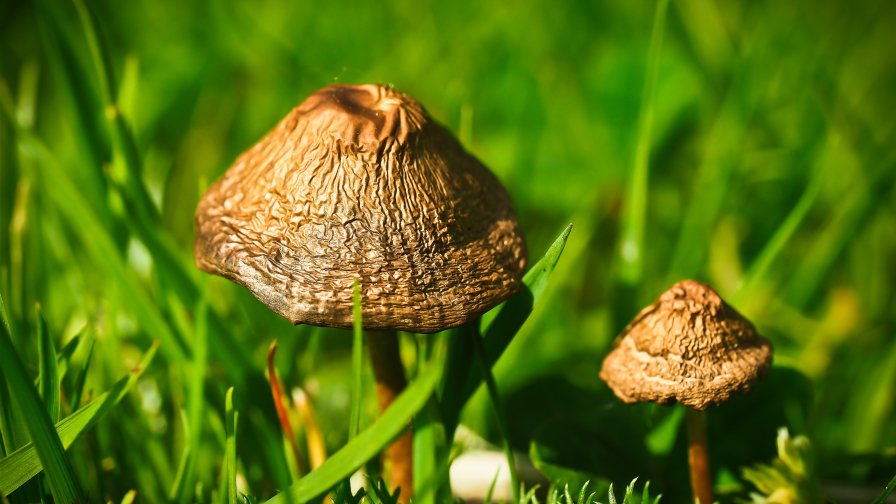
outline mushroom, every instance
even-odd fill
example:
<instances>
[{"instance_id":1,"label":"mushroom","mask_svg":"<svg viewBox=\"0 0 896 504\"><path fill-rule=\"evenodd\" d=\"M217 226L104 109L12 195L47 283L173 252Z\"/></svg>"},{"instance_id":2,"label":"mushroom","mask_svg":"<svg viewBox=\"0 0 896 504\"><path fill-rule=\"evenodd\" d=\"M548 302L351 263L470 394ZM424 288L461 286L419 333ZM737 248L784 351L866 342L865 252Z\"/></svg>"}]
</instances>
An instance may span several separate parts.
<instances>
[{"instance_id":1,"label":"mushroom","mask_svg":"<svg viewBox=\"0 0 896 504\"><path fill-rule=\"evenodd\" d=\"M703 504L714 502L707 447L705 410L711 405L726 402L737 392L746 392L756 380L764 376L772 360L772 347L769 341L761 337L750 322L730 306L708 285L692 280L683 280L668 289L650 306L641 311L624 330L603 362L600 376L620 399L627 403L654 402L661 404L682 403L686 407L686 420L689 439L689 459L693 497Z\"/></svg>"},{"instance_id":2,"label":"mushroom","mask_svg":"<svg viewBox=\"0 0 896 504\"><path fill-rule=\"evenodd\" d=\"M406 384L396 331L431 333L461 325L485 312L520 290L527 250L508 196L500 181L412 98L383 85L330 85L315 92L293 110L259 142L242 154L222 177L203 196L196 211L194 255L199 268L245 286L268 307L293 323L343 328L352 327L353 281L361 279L364 321L381 410L386 408ZM401 487L403 499L412 496L409 436L387 449L393 483Z\"/></svg>"}]
</instances>

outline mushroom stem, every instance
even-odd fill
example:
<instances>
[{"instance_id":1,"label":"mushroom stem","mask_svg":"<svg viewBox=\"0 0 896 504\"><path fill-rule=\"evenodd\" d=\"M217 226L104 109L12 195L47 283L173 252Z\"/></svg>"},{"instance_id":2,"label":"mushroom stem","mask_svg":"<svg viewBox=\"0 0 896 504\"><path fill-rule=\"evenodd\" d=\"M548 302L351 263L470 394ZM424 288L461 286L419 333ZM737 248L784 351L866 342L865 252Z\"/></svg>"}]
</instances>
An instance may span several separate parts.
<instances>
[{"instance_id":1,"label":"mushroom stem","mask_svg":"<svg viewBox=\"0 0 896 504\"><path fill-rule=\"evenodd\" d=\"M398 337L396 331L368 331L368 343L371 362L376 383L376 391L381 413L384 412L405 388L407 384L404 367L400 357ZM400 502L407 502L413 497L412 452L413 446L411 430L407 430L386 449L385 460L390 475L391 485L393 490L397 487L401 489Z\"/></svg>"},{"instance_id":2,"label":"mushroom stem","mask_svg":"<svg viewBox=\"0 0 896 504\"><path fill-rule=\"evenodd\" d=\"M709 460L706 430L706 416L705 412L691 408L686 408L686 420L689 443L688 452L693 498L703 504L712 504L714 499Z\"/></svg>"}]
</instances>

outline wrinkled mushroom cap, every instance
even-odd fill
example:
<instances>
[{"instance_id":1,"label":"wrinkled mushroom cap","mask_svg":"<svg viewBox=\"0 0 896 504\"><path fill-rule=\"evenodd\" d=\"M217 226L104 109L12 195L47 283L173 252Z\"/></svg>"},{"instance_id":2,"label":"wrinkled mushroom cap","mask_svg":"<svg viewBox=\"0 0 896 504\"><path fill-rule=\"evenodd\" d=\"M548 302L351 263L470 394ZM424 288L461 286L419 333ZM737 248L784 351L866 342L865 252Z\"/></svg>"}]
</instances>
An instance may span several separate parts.
<instances>
[{"instance_id":1,"label":"wrinkled mushroom cap","mask_svg":"<svg viewBox=\"0 0 896 504\"><path fill-rule=\"evenodd\" d=\"M460 146L456 139L409 96L380 85L331 85L316 92L289 113L271 132L238 158L231 168L207 190L197 209L194 254L199 268L242 284L277 313L293 322L335 327L351 327L353 280L361 278L365 328L433 332L460 325L488 310L517 291L526 261L526 247L507 193L493 174Z\"/></svg>"},{"instance_id":2,"label":"wrinkled mushroom cap","mask_svg":"<svg viewBox=\"0 0 896 504\"><path fill-rule=\"evenodd\" d=\"M614 347L604 360L600 375L619 398L628 403L647 401L668 404L676 401L699 410L727 401L736 392L748 390L753 382L764 375L771 362L772 350L770 342L759 336L751 323L726 303L710 286L691 280L685 280L674 285L660 296L655 303L641 311L616 340Z\"/></svg>"}]
</instances>

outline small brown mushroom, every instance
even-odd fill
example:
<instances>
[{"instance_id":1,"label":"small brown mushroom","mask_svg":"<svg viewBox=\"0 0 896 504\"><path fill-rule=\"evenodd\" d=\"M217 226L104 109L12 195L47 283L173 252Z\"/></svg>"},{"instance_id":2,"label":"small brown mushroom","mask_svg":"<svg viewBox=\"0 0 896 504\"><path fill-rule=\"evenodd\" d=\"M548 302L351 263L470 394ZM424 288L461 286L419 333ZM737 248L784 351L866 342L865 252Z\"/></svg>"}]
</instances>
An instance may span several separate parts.
<instances>
[{"instance_id":1,"label":"small brown mushroom","mask_svg":"<svg viewBox=\"0 0 896 504\"><path fill-rule=\"evenodd\" d=\"M343 328L352 327L353 281L361 278L365 329L381 331L368 337L383 410L404 385L405 378L398 352L396 330L430 333L462 325L517 292L525 265L526 247L506 191L492 173L467 151L412 98L383 85L331 85L319 90L291 111L273 130L238 158L232 167L203 196L196 213L195 259L201 269L230 279L248 288L255 296L291 322ZM410 497L410 459L406 458L408 474L398 477L404 498Z\"/></svg>"},{"instance_id":2,"label":"small brown mushroom","mask_svg":"<svg viewBox=\"0 0 896 504\"><path fill-rule=\"evenodd\" d=\"M689 456L694 497L704 504L714 502L707 455L704 410L711 405L725 402L735 393L748 391L754 381L764 376L772 360L772 347L769 341L759 336L752 324L724 301L710 286L691 280L684 280L674 285L660 296L655 303L641 311L624 330L603 362L600 376L621 400L630 403L649 401L664 404L679 402L686 406L689 437Z\"/></svg>"}]
</instances>

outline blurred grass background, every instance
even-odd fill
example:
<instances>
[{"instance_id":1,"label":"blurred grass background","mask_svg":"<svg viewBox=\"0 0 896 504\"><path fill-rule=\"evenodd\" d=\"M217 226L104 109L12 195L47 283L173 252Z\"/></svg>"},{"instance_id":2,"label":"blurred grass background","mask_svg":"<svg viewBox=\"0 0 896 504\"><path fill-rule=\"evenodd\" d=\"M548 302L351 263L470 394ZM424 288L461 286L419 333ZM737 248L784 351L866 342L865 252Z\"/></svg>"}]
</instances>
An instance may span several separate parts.
<instances>
[{"instance_id":1,"label":"blurred grass background","mask_svg":"<svg viewBox=\"0 0 896 504\"><path fill-rule=\"evenodd\" d=\"M143 376L135 393L77 446L76 470L100 498L119 498L134 487L149 501L159 502L172 484L185 442L179 410L186 407L191 371L176 341L195 337L192 316L204 288L220 323L210 325L204 436L196 468L199 481L213 486L223 446L223 392L235 385L244 441L240 456L251 491L266 497L287 480L276 422L263 374L265 349L273 338L281 340L278 367L286 384L302 384L314 397L331 450L346 442L351 337L348 333L288 325L236 285L191 270L192 214L202 189L309 93L331 82L386 82L416 97L501 179L514 199L534 262L568 221L576 226L547 295L494 371L519 421L513 444L526 451L554 382L598 392L615 408L596 377L600 361L621 326L674 281L687 276L710 282L775 342L776 364L796 369L812 383L807 414L787 417L793 428L810 434L825 479L877 483L896 471L896 111L896 3L672 0L668 7L652 93L644 93L655 8L654 2L323 2L89 2L112 72L107 83L97 77L75 6L62 0L0 2L0 77L20 124L32 128L57 165L21 136L7 116L0 120L0 285L26 362L38 362L33 305L40 302L59 348L87 323L97 341L87 389L103 390L126 371L155 338L162 339L161 359ZM148 196L160 216L142 221L125 199L130 175L102 111L111 97L132 129ZM487 400L478 394L465 411L465 423L497 443ZM648 149L649 177L639 189L632 176L638 146ZM764 430L748 443L763 446L740 463L774 453L774 430ZM644 215L644 231L630 244L621 240L638 214ZM644 111L653 117L648 136L639 136ZM159 260L153 247L168 251L170 263ZM648 411L650 425L666 413ZM73 182L69 192L55 168Z\"/></svg>"}]
</instances>

